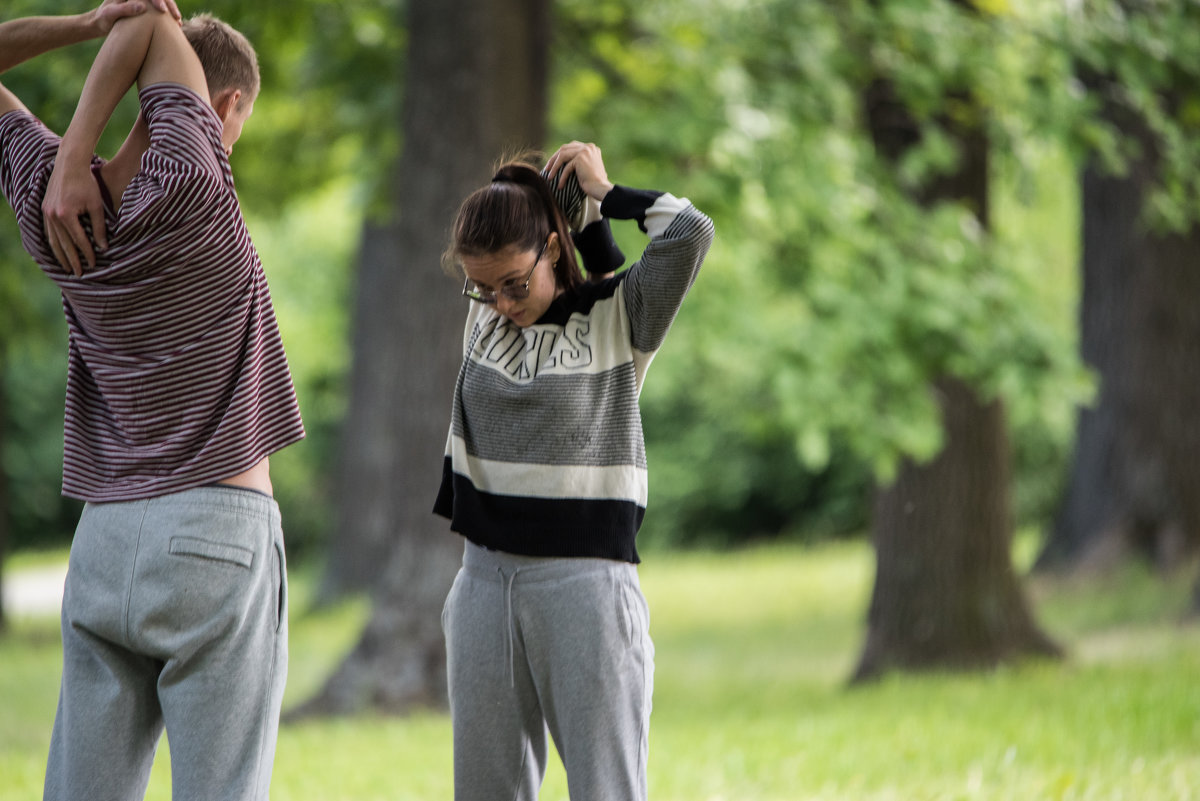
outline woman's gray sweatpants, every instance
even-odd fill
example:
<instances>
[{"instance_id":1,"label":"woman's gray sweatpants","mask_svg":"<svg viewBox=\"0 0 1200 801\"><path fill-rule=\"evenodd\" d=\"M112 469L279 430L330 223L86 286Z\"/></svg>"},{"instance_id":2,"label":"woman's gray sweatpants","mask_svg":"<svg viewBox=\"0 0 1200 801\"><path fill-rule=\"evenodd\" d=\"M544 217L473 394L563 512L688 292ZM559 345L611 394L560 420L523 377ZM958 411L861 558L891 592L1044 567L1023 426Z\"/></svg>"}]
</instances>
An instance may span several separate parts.
<instances>
[{"instance_id":1,"label":"woman's gray sweatpants","mask_svg":"<svg viewBox=\"0 0 1200 801\"><path fill-rule=\"evenodd\" d=\"M140 801L144 795L156 746L165 725L171 752L172 798L176 801L266 801L287 664L286 570L278 505L268 496L237 488L206 487L140 501L86 504L72 544L62 611L63 676L47 769L44 798L49 801Z\"/></svg>"},{"instance_id":2,"label":"woman's gray sweatpants","mask_svg":"<svg viewBox=\"0 0 1200 801\"><path fill-rule=\"evenodd\" d=\"M455 801L531 801L537 797L547 762L547 729L565 766L571 801L640 801L646 798L646 771L654 653L648 630L650 618L634 564L602 559L533 558L491 551L467 542L463 565L453 584L443 612L453 733Z\"/></svg>"}]
</instances>

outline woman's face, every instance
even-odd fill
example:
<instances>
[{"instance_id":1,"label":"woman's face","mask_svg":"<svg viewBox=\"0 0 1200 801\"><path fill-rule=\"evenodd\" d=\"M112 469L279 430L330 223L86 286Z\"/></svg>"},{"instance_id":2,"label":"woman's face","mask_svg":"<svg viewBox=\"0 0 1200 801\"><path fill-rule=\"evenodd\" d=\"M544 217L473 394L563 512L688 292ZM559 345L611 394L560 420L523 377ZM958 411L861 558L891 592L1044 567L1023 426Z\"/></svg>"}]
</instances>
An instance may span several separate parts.
<instances>
[{"instance_id":1,"label":"woman's face","mask_svg":"<svg viewBox=\"0 0 1200 801\"><path fill-rule=\"evenodd\" d=\"M463 256L461 261L468 280L482 293L495 293L497 311L518 326L527 327L539 319L562 290L557 286L553 266L560 254L557 233L551 233L544 248L525 250L516 244L483 256ZM528 296L516 299L510 295L522 295L528 281Z\"/></svg>"}]
</instances>

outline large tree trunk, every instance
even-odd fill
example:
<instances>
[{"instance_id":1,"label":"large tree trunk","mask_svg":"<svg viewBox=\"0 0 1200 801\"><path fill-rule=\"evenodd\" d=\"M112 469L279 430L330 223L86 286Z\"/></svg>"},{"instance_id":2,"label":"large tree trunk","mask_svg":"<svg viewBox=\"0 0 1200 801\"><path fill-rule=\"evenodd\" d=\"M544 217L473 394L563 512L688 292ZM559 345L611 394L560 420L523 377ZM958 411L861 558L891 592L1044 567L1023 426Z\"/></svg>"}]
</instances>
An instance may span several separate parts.
<instances>
[{"instance_id":1,"label":"large tree trunk","mask_svg":"<svg viewBox=\"0 0 1200 801\"><path fill-rule=\"evenodd\" d=\"M869 631L855 679L872 678L890 670L987 668L1029 654L1057 655L1057 647L1034 625L1011 562L1010 469L1004 416L1000 402L982 403L972 389L957 379L944 379L935 388L942 408L946 445L937 458L927 465L904 464L895 483L877 493L874 508L874 539L877 557L877 574L869 612Z\"/></svg>"},{"instance_id":2,"label":"large tree trunk","mask_svg":"<svg viewBox=\"0 0 1200 801\"><path fill-rule=\"evenodd\" d=\"M945 447L936 459L922 466L906 460L894 484L877 492L873 522L877 567L865 646L853 679L860 682L893 670L981 668L1032 654L1056 654L1059 650L1034 624L1011 563L1010 466L1003 410L998 400L986 404L960 380L947 376L937 381L934 388L942 408ZM930 181L916 198L925 205L948 200L967 204L986 227L988 220L988 144L980 126L943 119L942 124L961 146L961 161L955 172ZM867 92L867 114L876 148L892 162L919 141L919 130L889 84L879 80Z\"/></svg>"},{"instance_id":3,"label":"large tree trunk","mask_svg":"<svg viewBox=\"0 0 1200 801\"><path fill-rule=\"evenodd\" d=\"M403 147L398 170L396 215L382 224L366 226L358 276L351 399L343 434L337 539L326 585L327 593L375 584L373 613L359 642L321 691L299 713L349 713L369 706L386 711L445 704L444 646L439 613L462 551L462 540L430 513L440 478L454 383L461 357L462 326L467 310L457 282L440 271L440 260L454 212L464 196L489 178L491 165L504 153L543 144L546 103L549 4L543 0L413 0L407 4L409 52L404 89Z\"/></svg>"},{"instance_id":4,"label":"large tree trunk","mask_svg":"<svg viewBox=\"0 0 1200 801\"><path fill-rule=\"evenodd\" d=\"M1200 333L1200 227L1181 235L1156 235L1144 224L1143 199L1154 178L1153 144L1142 123L1124 117L1121 128L1139 140L1147 158L1135 163L1125 177L1107 175L1094 168L1085 169L1082 181L1083 237L1080 321L1082 357L1100 376L1097 404L1080 411L1068 486L1037 567L1041 570L1105 569L1135 553L1164 569L1179 565L1200 546Z\"/></svg>"}]
</instances>

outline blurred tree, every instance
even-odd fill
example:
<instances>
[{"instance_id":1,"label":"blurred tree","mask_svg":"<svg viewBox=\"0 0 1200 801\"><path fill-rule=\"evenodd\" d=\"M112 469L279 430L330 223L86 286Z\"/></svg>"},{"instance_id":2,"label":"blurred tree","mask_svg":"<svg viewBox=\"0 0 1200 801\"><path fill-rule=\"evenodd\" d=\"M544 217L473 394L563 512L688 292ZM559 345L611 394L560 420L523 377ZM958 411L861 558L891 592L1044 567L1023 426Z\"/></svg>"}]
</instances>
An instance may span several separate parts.
<instances>
[{"instance_id":1,"label":"blurred tree","mask_svg":"<svg viewBox=\"0 0 1200 801\"><path fill-rule=\"evenodd\" d=\"M874 678L891 669L968 668L989 667L1030 654L1055 655L1059 650L1034 624L1012 565L1009 448L1002 402L982 399L978 390L956 376L941 376L934 384L942 419L944 444L934 459L923 464L904 459L895 480L876 492L873 527L876 552L876 577L868 615L867 639L854 676L856 681ZM972 99L969 87L947 95L934 121L958 152L955 167L913 187L919 203L930 206L944 202L964 204L986 230L989 222L989 145L980 106ZM921 140L921 128L887 80L876 80L866 92L866 115L876 149L895 166Z\"/></svg>"},{"instance_id":2,"label":"blurred tree","mask_svg":"<svg viewBox=\"0 0 1200 801\"><path fill-rule=\"evenodd\" d=\"M1166 569L1179 566L1200 549L1200 362L1197 358L1200 321L1200 141L1200 4L1104 2L1082 6L1069 20L1068 45L1078 58L1080 84L1097 108L1103 128L1089 152L1082 176L1082 288L1080 315L1082 357L1101 377L1097 405L1080 410L1069 484L1037 566L1042 570L1108 566L1133 554ZM1200 583L1195 600L1200 610Z\"/></svg>"},{"instance_id":3,"label":"blurred tree","mask_svg":"<svg viewBox=\"0 0 1200 801\"><path fill-rule=\"evenodd\" d=\"M547 0L411 0L407 6L408 51L405 68L401 156L395 174L392 210L366 226L359 259L351 391L340 462L339 524L325 587L345 590L377 579L372 615L356 646L316 697L297 710L296 714L345 713L369 707L391 711L445 704L444 646L439 614L462 552L462 540L430 513L438 484L454 383L461 358L461 328L466 310L456 282L440 271L440 258L453 215L463 197L490 177L490 166L504 153L540 145L544 139L549 9Z\"/></svg>"},{"instance_id":4,"label":"blurred tree","mask_svg":"<svg viewBox=\"0 0 1200 801\"><path fill-rule=\"evenodd\" d=\"M1073 267L1049 262L1044 233L1021 228L984 233L970 211L953 204L922 209L907 188L953 163L957 148L936 125L897 164L880 167L862 119L860 97L878 70L886 70L922 119L943 106L944 86L973 85L987 107L989 135L999 142L994 166L1028 195L1041 179L1032 122L1043 100L1042 85L1057 86L1065 74L1056 54L1044 48L1040 19L1000 18L987 36L960 22L950 3L913 0L830 2L655 2L559 0L557 14L577 46L556 56L554 126L568 136L602 142L622 181L684 193L715 218L718 236L707 262L642 395L653 496L641 537L649 544L727 543L754 537L815 537L854 533L866 527L873 474L889 479L902 457L930 460L941 446L941 412L929 390L932 380L955 374L989 397L1002 396L1023 447L1017 450L1023 486L1053 486L1056 465L1066 458L1073 405L1084 389L1068 325L1060 326L1046 299ZM1023 522L1042 519L1052 495L1045 491L1021 508ZM1044 115L1065 115L1066 90L1058 90ZM1009 196L1005 210L1023 202Z\"/></svg>"}]
</instances>

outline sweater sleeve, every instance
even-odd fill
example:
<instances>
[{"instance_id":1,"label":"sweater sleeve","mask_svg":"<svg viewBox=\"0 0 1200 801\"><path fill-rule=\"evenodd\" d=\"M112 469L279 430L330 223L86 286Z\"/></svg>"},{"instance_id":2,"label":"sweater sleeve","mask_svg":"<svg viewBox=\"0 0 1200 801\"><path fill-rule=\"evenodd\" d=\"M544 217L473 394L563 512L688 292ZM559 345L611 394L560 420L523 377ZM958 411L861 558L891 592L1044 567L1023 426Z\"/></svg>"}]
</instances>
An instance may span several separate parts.
<instances>
[{"instance_id":1,"label":"sweater sleeve","mask_svg":"<svg viewBox=\"0 0 1200 801\"><path fill-rule=\"evenodd\" d=\"M714 237L713 222L687 200L665 193L638 190L616 185L605 198L600 209L606 218L636 220L642 230L649 234L650 242L640 258L628 270L622 287L630 320L633 348L651 354L660 347L681 306L683 300L694 281Z\"/></svg>"},{"instance_id":2,"label":"sweater sleeve","mask_svg":"<svg viewBox=\"0 0 1200 801\"><path fill-rule=\"evenodd\" d=\"M583 269L591 275L601 275L614 272L624 263L625 258L613 236L609 220L605 217L588 224L582 231L572 234L574 244L581 256Z\"/></svg>"},{"instance_id":3,"label":"sweater sleeve","mask_svg":"<svg viewBox=\"0 0 1200 801\"><path fill-rule=\"evenodd\" d=\"M552 176L543 169L542 176L547 182L556 204L565 216L572 231L573 244L580 253L583 268L588 274L599 275L614 272L624 263L624 255L613 237L609 221L601 216L599 205L584 194L573 172L560 187L558 179L559 172Z\"/></svg>"}]
</instances>

